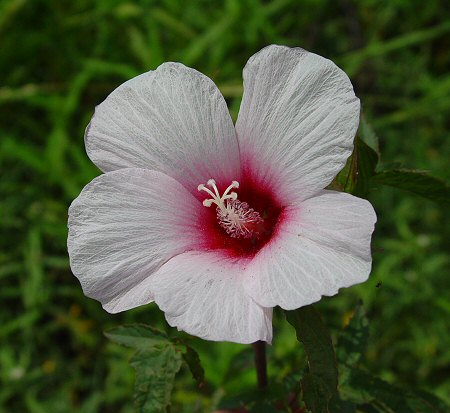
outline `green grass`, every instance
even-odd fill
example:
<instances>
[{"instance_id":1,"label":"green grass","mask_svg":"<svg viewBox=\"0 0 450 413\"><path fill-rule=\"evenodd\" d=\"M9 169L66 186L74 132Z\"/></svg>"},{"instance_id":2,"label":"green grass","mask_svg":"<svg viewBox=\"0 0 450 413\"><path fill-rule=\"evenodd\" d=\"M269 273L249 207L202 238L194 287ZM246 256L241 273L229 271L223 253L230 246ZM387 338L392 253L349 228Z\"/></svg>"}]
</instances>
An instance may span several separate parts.
<instances>
[{"instance_id":1,"label":"green grass","mask_svg":"<svg viewBox=\"0 0 450 413\"><path fill-rule=\"evenodd\" d=\"M449 180L450 56L448 49L450 13L446 1L395 0L388 2L375 1L275 0L180 1L173 0L109 1L0 0L0 344L0 412L107 412L132 412L133 373L127 362L130 352L107 342L101 331L124 322L141 321L166 328L161 314L154 304L112 317L101 309L100 304L83 296L78 281L70 273L66 248L67 207L85 184L100 173L84 152L83 133L95 106L122 82L165 61L181 61L212 77L224 94L236 118L242 92L241 71L247 59L265 45L273 43L299 46L333 59L349 73L367 117L380 139L382 162L429 170L436 176ZM379 186L369 196L379 215L374 242L374 268L370 281L319 303L331 328L340 327L359 298L363 297L371 322L371 339L366 361L371 370L389 380L408 386L425 388L450 401L450 360L448 274L449 217L444 207ZM226 394L254 383L250 354L243 345L194 341L206 369L208 384L202 391L195 389L188 372L183 371L177 382L174 398L178 406L173 411L198 412ZM271 378L281 377L295 365L302 370L304 361L295 344L295 334L277 312L274 345L269 350Z\"/></svg>"}]
</instances>

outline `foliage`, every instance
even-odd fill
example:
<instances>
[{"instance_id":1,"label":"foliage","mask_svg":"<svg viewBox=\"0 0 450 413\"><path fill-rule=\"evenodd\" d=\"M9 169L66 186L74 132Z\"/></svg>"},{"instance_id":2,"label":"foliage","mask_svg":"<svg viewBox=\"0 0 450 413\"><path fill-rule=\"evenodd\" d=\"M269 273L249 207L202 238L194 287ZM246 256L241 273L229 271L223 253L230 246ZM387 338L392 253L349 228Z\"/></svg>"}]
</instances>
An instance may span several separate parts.
<instances>
[{"instance_id":1,"label":"foliage","mask_svg":"<svg viewBox=\"0 0 450 413\"><path fill-rule=\"evenodd\" d=\"M450 180L448 138L450 99L449 55L447 44L450 16L444 0L376 2L308 0L241 0L180 2L173 0L78 0L74 1L36 0L0 0L0 300L0 412L125 413L133 411L131 400L134 383L133 370L126 363L133 349L108 343L101 332L122 323L150 323L174 340L159 311L152 305L114 316L104 312L99 304L84 297L75 278L70 274L66 249L67 206L86 183L99 173L86 156L82 136L95 106L121 82L168 60L183 61L213 78L225 96L235 118L242 94L241 71L248 57L269 42L303 47L333 59L349 74L362 103L364 115L352 159L335 184L341 189L369 198L379 216L374 243L374 266L370 281L317 304L334 340L339 335L337 347L340 398L331 400L334 411L353 411L355 403L366 413L394 408L388 397L381 406L372 400L385 397L387 383L401 384L404 389L422 388L429 393L414 392L420 400L412 401L408 392L398 392L412 411L425 411L426 402L438 406L430 392L450 401L448 318L450 303L444 292L448 289L449 260L447 254L449 219L446 207L423 199L430 196L446 201L440 180ZM243 346L226 343L207 343L181 336L199 354L205 373L204 379L193 352L183 352L172 395L172 412L208 412L241 394L237 406L247 397L250 408L258 411L281 400L282 409L292 407L281 395L298 394L307 358L281 312L276 311L274 345L268 349L271 394L257 398L251 353ZM346 343L339 332L359 296L364 300L371 327L352 327L362 341ZM344 372L339 352L348 346L347 359L353 363L354 375ZM391 185L410 190L412 178L417 196L395 190ZM368 393L364 383L375 380L378 394ZM408 169L433 171L427 175L417 174Z\"/></svg>"},{"instance_id":2,"label":"foliage","mask_svg":"<svg viewBox=\"0 0 450 413\"><path fill-rule=\"evenodd\" d=\"M204 379L204 372L197 353L190 347L179 340L175 341L170 340L166 334L151 327L143 325L130 325L113 328L104 334L111 340L137 350L130 362L136 371L135 390L136 411L140 413L154 413L165 412L171 401L171 395L176 374L179 370L184 359L191 370L193 377L201 384Z\"/></svg>"},{"instance_id":3,"label":"foliage","mask_svg":"<svg viewBox=\"0 0 450 413\"><path fill-rule=\"evenodd\" d=\"M443 204L448 206L450 203L450 186L444 182L431 176L425 172L401 169L394 169L392 170L382 171L373 175L372 180L376 183L387 185L413 193Z\"/></svg>"},{"instance_id":4,"label":"foliage","mask_svg":"<svg viewBox=\"0 0 450 413\"><path fill-rule=\"evenodd\" d=\"M348 324L339 334L336 353L329 333L319 313L312 305L292 311L286 311L286 319L295 329L298 341L303 344L308 366L307 372L297 366L293 366L293 373L297 374L292 383L285 385L274 381L267 390L252 390L226 398L219 404L226 409L240 409L244 412L304 411L301 406L314 413L349 412L364 412L445 413L450 407L428 392L401 388L371 374L364 368L363 357L369 341L369 324L361 302L356 308ZM171 339L165 334L151 327L143 325L129 325L115 328L106 333L107 337L116 343L131 347L136 351L129 363L136 369L135 389L136 411L143 413L165 413L171 402L170 398L176 374L181 366L183 351L184 360L191 370L194 379L203 386L204 380L204 372L197 353L180 338Z\"/></svg>"},{"instance_id":5,"label":"foliage","mask_svg":"<svg viewBox=\"0 0 450 413\"><path fill-rule=\"evenodd\" d=\"M304 375L301 381L301 386L303 394L303 399L307 408L311 411L317 413L329 413L329 401L337 393L338 377L338 372L335 358L335 354L330 336L326 328L322 322L320 315L313 306L308 306L295 311L287 312L287 321L294 326L298 340L302 342L307 356L309 369L308 373Z\"/></svg>"}]
</instances>

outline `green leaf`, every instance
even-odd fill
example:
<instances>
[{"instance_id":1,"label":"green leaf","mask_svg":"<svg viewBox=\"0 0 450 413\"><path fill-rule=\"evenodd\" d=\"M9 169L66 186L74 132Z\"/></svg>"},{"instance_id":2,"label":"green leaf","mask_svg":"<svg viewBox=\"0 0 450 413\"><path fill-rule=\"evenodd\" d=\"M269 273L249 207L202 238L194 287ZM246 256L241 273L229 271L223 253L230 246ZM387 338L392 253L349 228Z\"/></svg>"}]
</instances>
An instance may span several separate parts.
<instances>
[{"instance_id":1,"label":"green leaf","mask_svg":"<svg viewBox=\"0 0 450 413\"><path fill-rule=\"evenodd\" d=\"M330 395L329 390L326 384L319 376L312 374L308 373L302 378L301 383L303 395L303 400L308 409L314 413L329 413L329 405Z\"/></svg>"},{"instance_id":2,"label":"green leaf","mask_svg":"<svg viewBox=\"0 0 450 413\"><path fill-rule=\"evenodd\" d=\"M314 375L320 377L326 384L330 394L336 392L338 382L337 375L337 369L335 355L330 335L322 320L319 312L311 305L292 311L286 311L287 321L295 328L298 340L304 344L306 354L308 358L309 372Z\"/></svg>"},{"instance_id":3,"label":"green leaf","mask_svg":"<svg viewBox=\"0 0 450 413\"><path fill-rule=\"evenodd\" d=\"M189 346L185 345L185 350L182 354L184 360L188 366L194 379L197 383L198 387L203 387L205 378L205 373L203 368L201 365L199 356L197 352Z\"/></svg>"},{"instance_id":4,"label":"green leaf","mask_svg":"<svg viewBox=\"0 0 450 413\"><path fill-rule=\"evenodd\" d=\"M181 367L182 359L180 351L174 346L167 346L162 348L153 348L149 350L139 350L133 357L130 362L136 371L135 394L136 411L139 413L164 413L169 405L175 376Z\"/></svg>"},{"instance_id":5,"label":"green leaf","mask_svg":"<svg viewBox=\"0 0 450 413\"><path fill-rule=\"evenodd\" d=\"M360 197L365 197L369 191L371 182L370 180L375 173L379 158L377 152L364 142L360 137L355 140L356 148L356 175L353 179L354 183L351 193Z\"/></svg>"},{"instance_id":6,"label":"green leaf","mask_svg":"<svg viewBox=\"0 0 450 413\"><path fill-rule=\"evenodd\" d=\"M370 126L366 121L361 120L360 128L354 142L354 149L344 168L338 175L328 189L333 189L347 192L360 197L365 197L369 191L371 183L371 179L374 174L379 161L378 144L378 140Z\"/></svg>"},{"instance_id":7,"label":"green leaf","mask_svg":"<svg viewBox=\"0 0 450 413\"><path fill-rule=\"evenodd\" d=\"M147 325L139 324L134 324L116 327L105 332L105 336L114 342L137 350L130 362L136 372L135 389L135 397L138 413L165 412L167 407L170 403L170 396L172 391L175 374L179 371L182 361L186 363L200 388L204 383L204 371L200 363L199 357L195 350L178 338L170 339L165 333Z\"/></svg>"},{"instance_id":8,"label":"green leaf","mask_svg":"<svg viewBox=\"0 0 450 413\"><path fill-rule=\"evenodd\" d=\"M378 137L375 133L371 125L369 124L364 116L362 116L361 119L358 131L358 135L362 140L367 145L374 151L379 155L379 141Z\"/></svg>"},{"instance_id":9,"label":"green leaf","mask_svg":"<svg viewBox=\"0 0 450 413\"><path fill-rule=\"evenodd\" d=\"M404 390L370 374L356 366L360 360L367 346L369 333L368 322L361 302L355 310L353 316L339 338L337 349L337 356L339 363L340 377L340 396L343 400L339 400L337 406L343 406L342 401L349 402L358 405L358 411L373 413L377 412L402 413L442 413L447 410L438 399L426 393L414 392L410 389ZM337 398L332 401L333 411L339 411L334 404Z\"/></svg>"},{"instance_id":10,"label":"green leaf","mask_svg":"<svg viewBox=\"0 0 450 413\"><path fill-rule=\"evenodd\" d=\"M156 346L171 344L171 342L165 333L154 328L143 324L132 324L130 325L125 325L116 327L109 330L104 333L107 338L118 344L137 349L147 349Z\"/></svg>"},{"instance_id":11,"label":"green leaf","mask_svg":"<svg viewBox=\"0 0 450 413\"><path fill-rule=\"evenodd\" d=\"M443 181L429 175L424 171L401 169L397 169L380 172L372 177L373 182L389 186L409 192L433 201L447 205L450 205L450 185Z\"/></svg>"},{"instance_id":12,"label":"green leaf","mask_svg":"<svg viewBox=\"0 0 450 413\"><path fill-rule=\"evenodd\" d=\"M258 410L255 406L263 407L267 410L260 410L261 413L264 411L273 411L272 406L281 406L287 405L288 401L287 398L287 394L284 386L276 381L272 381L268 387L262 390L255 388L252 386L250 390L245 390L238 393L225 394L220 400L217 407L220 411L225 410L231 410L235 409L239 411L244 408L248 410L258 412Z\"/></svg>"},{"instance_id":13,"label":"green leaf","mask_svg":"<svg viewBox=\"0 0 450 413\"><path fill-rule=\"evenodd\" d=\"M436 398L425 398L422 393L416 393L410 390L405 390L396 386L392 385L385 381L373 376L366 372L360 369L352 369L346 381L340 386L342 396L351 401L358 404L368 404L381 409L380 411L400 413L443 413L448 411L448 405L446 408L441 402L432 401Z\"/></svg>"},{"instance_id":14,"label":"green leaf","mask_svg":"<svg viewBox=\"0 0 450 413\"><path fill-rule=\"evenodd\" d=\"M333 413L356 413L356 405L353 403L349 401L343 400L340 399L337 394L332 398L332 399L330 403L330 411Z\"/></svg>"},{"instance_id":15,"label":"green leaf","mask_svg":"<svg viewBox=\"0 0 450 413\"><path fill-rule=\"evenodd\" d=\"M415 390L415 394L420 397L423 401L425 401L430 405L434 406L440 412L450 411L450 407L440 399L434 395L425 391L421 390Z\"/></svg>"},{"instance_id":16,"label":"green leaf","mask_svg":"<svg viewBox=\"0 0 450 413\"><path fill-rule=\"evenodd\" d=\"M362 355L366 349L369 335L369 331L368 320L361 302L355 310L353 316L340 336L337 347L337 358L340 363L350 366L354 365L360 361Z\"/></svg>"},{"instance_id":17,"label":"green leaf","mask_svg":"<svg viewBox=\"0 0 450 413\"><path fill-rule=\"evenodd\" d=\"M302 342L304 346L308 361L309 369L309 374L305 375L302 381L303 398L307 407L315 413L328 412L328 404L333 395L337 392L338 378L338 373L335 355L330 335L320 316L319 312L311 305L292 311L286 311L286 317L288 322L295 328L298 340Z\"/></svg>"}]
</instances>

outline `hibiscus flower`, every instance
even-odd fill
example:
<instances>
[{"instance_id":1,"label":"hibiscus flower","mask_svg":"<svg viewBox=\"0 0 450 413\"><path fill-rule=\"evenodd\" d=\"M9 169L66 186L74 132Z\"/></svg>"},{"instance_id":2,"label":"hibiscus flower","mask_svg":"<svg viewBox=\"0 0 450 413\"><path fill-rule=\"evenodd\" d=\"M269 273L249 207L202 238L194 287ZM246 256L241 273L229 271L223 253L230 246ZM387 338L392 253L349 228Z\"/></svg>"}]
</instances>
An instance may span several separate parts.
<instances>
[{"instance_id":1,"label":"hibiscus flower","mask_svg":"<svg viewBox=\"0 0 450 413\"><path fill-rule=\"evenodd\" d=\"M301 307L337 293L338 289L365 281L371 270L370 242L376 217L370 202L350 195L325 189L345 164L352 151L354 138L359 122L360 103L346 74L331 61L301 49L270 45L251 57L244 69L244 93L237 122L234 126L225 101L215 84L206 76L179 63L166 63L119 86L98 106L85 134L85 145L89 157L104 173L88 184L70 206L68 247L72 271L79 280L86 295L99 300L108 312L115 313L153 302L165 313L168 324L204 339L249 343L259 340L270 342L272 337L272 309L277 305L288 310Z\"/></svg>"}]
</instances>

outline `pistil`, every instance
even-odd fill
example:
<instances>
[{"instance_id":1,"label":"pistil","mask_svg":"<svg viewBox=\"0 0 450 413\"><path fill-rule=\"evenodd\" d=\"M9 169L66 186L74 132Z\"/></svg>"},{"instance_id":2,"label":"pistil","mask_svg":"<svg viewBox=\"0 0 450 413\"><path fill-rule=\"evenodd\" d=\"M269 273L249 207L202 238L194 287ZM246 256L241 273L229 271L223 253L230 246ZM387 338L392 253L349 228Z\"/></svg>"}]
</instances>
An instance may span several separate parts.
<instances>
[{"instance_id":1,"label":"pistil","mask_svg":"<svg viewBox=\"0 0 450 413\"><path fill-rule=\"evenodd\" d=\"M198 190L205 192L213 198L203 199L203 205L209 208L212 204L216 204L216 210L218 223L231 238L248 238L257 237L258 233L257 229L258 225L263 223L263 220L258 212L249 206L248 203L239 201L236 192L231 192L232 189L239 188L239 182L233 180L221 196L214 179L208 179L207 184L211 189L203 184L198 185Z\"/></svg>"}]
</instances>

